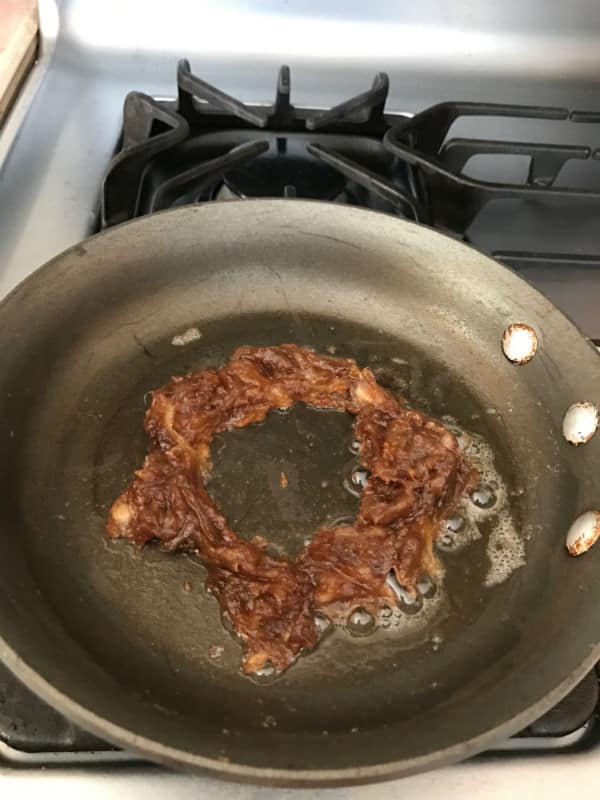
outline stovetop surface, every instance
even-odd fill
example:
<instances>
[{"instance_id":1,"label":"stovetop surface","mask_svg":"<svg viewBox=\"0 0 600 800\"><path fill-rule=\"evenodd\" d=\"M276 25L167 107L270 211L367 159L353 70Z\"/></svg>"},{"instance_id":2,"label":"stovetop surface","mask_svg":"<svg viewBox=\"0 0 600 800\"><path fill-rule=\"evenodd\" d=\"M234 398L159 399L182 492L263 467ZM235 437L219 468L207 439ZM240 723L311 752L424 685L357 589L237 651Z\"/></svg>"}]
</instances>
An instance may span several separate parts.
<instances>
[{"instance_id":1,"label":"stovetop surface","mask_svg":"<svg viewBox=\"0 0 600 800\"><path fill-rule=\"evenodd\" d=\"M496 48L476 53L469 73L452 59L450 40L427 16L433 9L425 2L408 23L398 9L372 7L370 20L350 3L345 19L323 18L309 58L298 52L284 22L309 29L320 9L307 2L285 14L277 3L260 3L252 10L238 8L236 3L205 5L202 43L180 35L175 51L158 47L158 33L174 42L176 31L144 6L144 24L137 4L84 11L82 3L64 2L59 10L48 0L41 5L44 37L41 58L0 139L0 296L7 292L39 264L114 219L102 218L100 188L107 165L119 146L123 99L132 87L156 96L173 97L173 64L182 52L192 54L194 69L256 108L270 106L278 66L283 60L295 63L293 101L311 116L369 87L378 68L386 67L390 76L389 121L402 123L400 112L415 112L441 100L460 98L566 108L569 112L594 109L593 89L598 55L584 46L590 39L589 18L554 19L549 11L537 22L520 8L519 31L513 23L518 4L509 2L479 23L488 27ZM481 249L496 254L522 272L575 320L589 337L600 338L600 318L596 311L600 287L600 231L597 225L597 197L583 195L570 198L566 212L563 197L494 198L468 226L467 238ZM302 130L294 140L249 126L228 128L228 141L204 131L162 161L160 185L194 161L196 148L216 160L231 149L267 142L269 151L243 152L238 164L223 178L206 185L207 197L169 187L160 194L146 185L144 214L152 205L252 195L257 170L271 179L265 194L298 195L369 205L397 214L399 209L384 195L370 194L341 178L339 167L316 159L306 171L305 144L316 144L391 179L410 184L408 173L391 158L376 131L341 139L337 130ZM51 712L0 668L0 778L25 784L40 773L60 786L62 796L100 778L106 791L177 791L179 797L203 787L216 797L274 795L270 790L242 789L215 781L171 775L118 752ZM600 772L600 746L597 720L598 680L593 672L564 703L514 740L469 763L386 786L385 797L433 790L448 798L486 785L490 792L508 788L516 795L539 789L536 773L545 779L548 798L585 785ZM600 128L598 115L568 114L551 119L460 119L452 129L453 138L552 144L556 147L532 176L529 150L477 154L466 170L471 178L511 184L552 179L555 186L600 190L600 165L593 150ZM236 11L258 36L218 36L225 18ZM385 790L376 787L338 792L340 797L380 797ZM413 33L410 47L400 57L390 34ZM291 157L284 173L273 167L283 148ZM463 3L454 3L445 22L450 28ZM473 31L463 30L464 46L481 40ZM168 18L191 14L175 2ZM122 22L116 33L110 17L118 11ZM578 36L577 60L567 44ZM501 62L510 44L513 54L510 64ZM168 99L163 107L175 109L176 101ZM424 47L434 36L437 48ZM521 40L530 25L531 39Z\"/></svg>"}]
</instances>

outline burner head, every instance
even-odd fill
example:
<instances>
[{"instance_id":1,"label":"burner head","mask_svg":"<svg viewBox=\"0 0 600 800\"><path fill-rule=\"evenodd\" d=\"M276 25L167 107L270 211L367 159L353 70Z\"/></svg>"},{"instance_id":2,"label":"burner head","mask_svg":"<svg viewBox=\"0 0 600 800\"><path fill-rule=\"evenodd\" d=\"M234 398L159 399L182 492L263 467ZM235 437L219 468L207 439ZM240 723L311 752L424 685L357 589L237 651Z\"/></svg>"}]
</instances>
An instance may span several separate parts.
<instances>
[{"instance_id":1,"label":"burner head","mask_svg":"<svg viewBox=\"0 0 600 800\"><path fill-rule=\"evenodd\" d=\"M223 183L215 195L215 200L230 197L301 197L329 201L335 200L344 191L345 179L341 174L310 156L302 143L290 141L286 138L277 137L275 149L272 145L270 150L246 164L234 168L225 175Z\"/></svg>"},{"instance_id":2,"label":"burner head","mask_svg":"<svg viewBox=\"0 0 600 800\"><path fill-rule=\"evenodd\" d=\"M120 144L110 164L102 186L100 225L104 228L140 216L184 204L247 197L297 197L355 205L419 219L414 185L407 181L407 167L388 152L383 138L397 119L384 113L389 81L384 73L377 74L370 88L330 109L297 108L290 101L290 72L286 65L280 69L275 100L272 106L244 104L193 74L188 61L179 62L177 76L178 92L176 100L158 100L139 92L130 92L126 98Z\"/></svg>"}]
</instances>

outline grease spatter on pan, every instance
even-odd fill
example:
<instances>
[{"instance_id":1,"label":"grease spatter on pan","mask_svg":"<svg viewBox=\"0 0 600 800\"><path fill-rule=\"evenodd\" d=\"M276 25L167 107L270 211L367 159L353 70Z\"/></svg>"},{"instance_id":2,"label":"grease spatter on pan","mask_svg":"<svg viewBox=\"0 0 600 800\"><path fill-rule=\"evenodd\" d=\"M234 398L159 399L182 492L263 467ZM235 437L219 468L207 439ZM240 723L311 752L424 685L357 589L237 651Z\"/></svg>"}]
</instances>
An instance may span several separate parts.
<instances>
[{"instance_id":1,"label":"grease spatter on pan","mask_svg":"<svg viewBox=\"0 0 600 800\"><path fill-rule=\"evenodd\" d=\"M173 336L171 343L174 346L179 347L183 347L187 345L200 340L202 336L201 332L196 327L192 327L180 334Z\"/></svg>"},{"instance_id":2,"label":"grease spatter on pan","mask_svg":"<svg viewBox=\"0 0 600 800\"><path fill-rule=\"evenodd\" d=\"M463 498L457 507L454 515L446 519L437 545L447 552L457 552L482 537L482 529L486 528L486 553L489 564L484 584L488 588L504 582L518 569L525 564L525 543L519 534L512 515L506 484L496 466L493 447L480 435L460 428L456 420L447 416L442 418L457 436L461 448L480 476L480 482L468 497Z\"/></svg>"}]
</instances>

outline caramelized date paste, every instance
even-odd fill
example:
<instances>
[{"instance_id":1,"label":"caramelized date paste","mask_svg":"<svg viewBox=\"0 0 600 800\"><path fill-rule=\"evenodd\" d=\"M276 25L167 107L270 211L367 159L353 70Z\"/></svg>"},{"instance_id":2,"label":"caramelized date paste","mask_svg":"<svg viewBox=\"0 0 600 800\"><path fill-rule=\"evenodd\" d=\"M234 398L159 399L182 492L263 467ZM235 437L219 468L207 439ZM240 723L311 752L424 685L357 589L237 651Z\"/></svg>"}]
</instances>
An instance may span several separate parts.
<instances>
[{"instance_id":1,"label":"caramelized date paste","mask_svg":"<svg viewBox=\"0 0 600 800\"><path fill-rule=\"evenodd\" d=\"M208 572L206 583L245 645L242 670L251 674L271 664L278 672L286 669L302 651L313 648L319 638L314 618L317 611L338 624L358 607L375 614L383 606L397 606L398 600L387 579L391 571L406 590L414 592L417 579L425 572L435 572L436 562L432 547L442 520L478 477L461 455L455 436L440 423L403 405L403 401L379 385L370 369L360 369L353 360L320 355L290 343L271 347L239 347L221 370L204 370L173 379L155 392L144 423L154 447L126 490L112 505L106 525L109 538L125 537L140 546L154 540L166 551L184 551L199 557ZM355 414L354 435L360 446L359 461L370 472L353 524L317 530L306 548L295 559L273 558L266 553L267 541L258 535L248 542L231 530L203 484L211 470L210 447L214 434L263 420L271 410L287 408L297 402Z\"/></svg>"}]
</instances>

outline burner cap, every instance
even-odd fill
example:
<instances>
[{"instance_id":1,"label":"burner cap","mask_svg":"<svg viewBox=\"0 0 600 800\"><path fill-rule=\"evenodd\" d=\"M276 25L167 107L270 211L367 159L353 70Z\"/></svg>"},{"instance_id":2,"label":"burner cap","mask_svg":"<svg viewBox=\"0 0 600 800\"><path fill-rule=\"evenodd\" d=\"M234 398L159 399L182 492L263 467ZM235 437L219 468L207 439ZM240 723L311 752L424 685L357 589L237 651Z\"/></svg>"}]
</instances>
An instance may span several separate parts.
<instances>
[{"instance_id":1,"label":"burner cap","mask_svg":"<svg viewBox=\"0 0 600 800\"><path fill-rule=\"evenodd\" d=\"M283 197L297 196L311 199L334 200L344 190L345 180L343 176L326 165L319 162L308 154L284 152L272 153L268 152L247 164L232 170L225 176L224 183L215 196L219 199L225 199L233 197Z\"/></svg>"}]
</instances>

